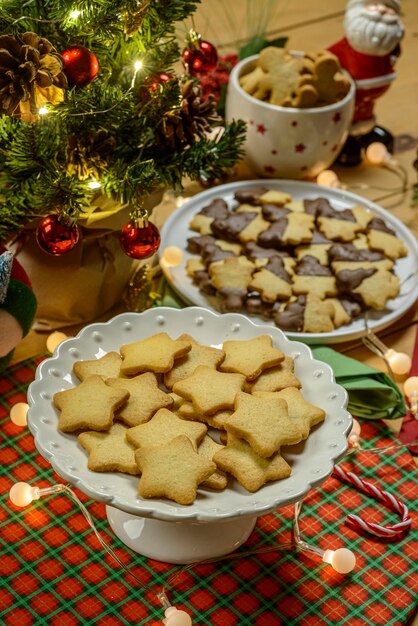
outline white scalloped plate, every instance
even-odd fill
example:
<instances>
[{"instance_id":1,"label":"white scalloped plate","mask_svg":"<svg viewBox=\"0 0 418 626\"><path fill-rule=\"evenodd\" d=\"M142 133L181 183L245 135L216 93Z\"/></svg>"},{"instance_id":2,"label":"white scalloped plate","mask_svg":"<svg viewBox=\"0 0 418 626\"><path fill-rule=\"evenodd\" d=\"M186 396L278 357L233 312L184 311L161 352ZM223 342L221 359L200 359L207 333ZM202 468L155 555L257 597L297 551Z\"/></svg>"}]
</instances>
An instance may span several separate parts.
<instances>
[{"instance_id":1,"label":"white scalloped plate","mask_svg":"<svg viewBox=\"0 0 418 626\"><path fill-rule=\"evenodd\" d=\"M28 392L28 425L35 439L36 447L61 477L91 497L134 515L168 521L216 521L242 516L255 516L301 499L314 485L319 484L331 474L334 465L347 450L347 436L353 420L347 410L347 392L334 381L333 372L327 364L313 359L310 349L300 342L289 341L279 329L256 324L240 314L216 314L201 307L192 307L182 310L162 307L148 310L143 313L124 313L105 323L94 323L84 328L76 337L64 341L52 356L41 363L37 369L35 380L30 384ZM52 403L53 393L74 387L78 382L71 371L75 361L102 357L107 351L118 350L122 344L142 339L163 330L175 338L186 331L203 344L220 345L227 339L246 339L267 333L272 337L274 345L295 359L295 372L301 381L303 394L307 400L323 408L327 414L324 422L313 429L308 439L302 444L282 449L283 455L292 467L292 475L285 480L269 483L254 494L249 493L232 479L225 491L219 493L200 489L193 505L183 507L165 499L141 499L137 492L138 479L121 473L96 473L88 470L86 452L78 445L76 436L62 433L57 428L58 414Z\"/></svg>"},{"instance_id":2,"label":"white scalloped plate","mask_svg":"<svg viewBox=\"0 0 418 626\"><path fill-rule=\"evenodd\" d=\"M397 260L395 270L401 281L401 289L398 297L388 301L385 309L381 311L369 311L368 322L370 329L376 332L385 328L400 318L418 299L418 242L406 226L380 206L355 194L342 190L299 181L263 179L259 180L241 181L218 186L199 193L187 201L169 217L162 228L161 235L162 239L159 254L161 260L166 247L176 246L185 252L182 261L177 267L169 267L162 262L161 266L165 275L174 289L187 303L202 306L215 311L213 299L202 293L187 274L186 267L187 259L193 256L186 249L187 239L199 233L189 230L189 224L194 215L215 198L222 197L231 207L234 203L234 195L236 191L255 186L263 186L289 193L296 200L326 197L337 210L351 208L359 204L387 222L405 244L408 250L408 256ZM306 333L290 332L286 334L291 338L311 344L329 344L351 340L361 337L366 331L364 317L359 317L347 325L340 327L329 333ZM242 313L260 325L273 326L273 322L244 312Z\"/></svg>"}]
</instances>

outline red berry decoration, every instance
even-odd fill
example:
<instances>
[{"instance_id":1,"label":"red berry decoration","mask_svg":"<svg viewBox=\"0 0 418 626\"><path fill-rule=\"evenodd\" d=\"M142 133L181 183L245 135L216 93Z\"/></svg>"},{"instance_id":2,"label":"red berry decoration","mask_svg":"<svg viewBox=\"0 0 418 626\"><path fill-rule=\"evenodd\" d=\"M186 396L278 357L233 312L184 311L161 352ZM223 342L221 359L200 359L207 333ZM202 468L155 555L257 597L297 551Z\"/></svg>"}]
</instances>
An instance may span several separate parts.
<instances>
[{"instance_id":1,"label":"red berry decoration","mask_svg":"<svg viewBox=\"0 0 418 626\"><path fill-rule=\"evenodd\" d=\"M77 225L69 225L60 220L59 215L50 215L40 221L36 233L37 242L41 249L50 254L56 256L60 256L65 254L71 250L78 242L80 235L79 230Z\"/></svg>"},{"instance_id":2,"label":"red berry decoration","mask_svg":"<svg viewBox=\"0 0 418 626\"><path fill-rule=\"evenodd\" d=\"M67 78L70 87L75 86L84 87L91 83L97 75L99 68L98 60L92 51L82 46L74 46L64 51L62 55L64 62L64 72Z\"/></svg>"},{"instance_id":3,"label":"red berry decoration","mask_svg":"<svg viewBox=\"0 0 418 626\"><path fill-rule=\"evenodd\" d=\"M136 259L145 259L150 257L158 250L161 240L159 231L155 225L144 218L142 227L140 220L132 220L126 224L122 230L120 237L120 243L123 251L130 257Z\"/></svg>"},{"instance_id":4,"label":"red berry decoration","mask_svg":"<svg viewBox=\"0 0 418 626\"><path fill-rule=\"evenodd\" d=\"M210 42L200 39L200 35L193 34L189 36L188 47L183 50L182 55L183 62L189 73L193 76L199 76L204 75L212 71L217 66L218 60L218 56L216 48Z\"/></svg>"},{"instance_id":5,"label":"red berry decoration","mask_svg":"<svg viewBox=\"0 0 418 626\"><path fill-rule=\"evenodd\" d=\"M159 86L164 84L168 82L172 77L168 74L163 72L159 76L151 78L151 83L149 87L149 91L154 92L158 90Z\"/></svg>"}]
</instances>

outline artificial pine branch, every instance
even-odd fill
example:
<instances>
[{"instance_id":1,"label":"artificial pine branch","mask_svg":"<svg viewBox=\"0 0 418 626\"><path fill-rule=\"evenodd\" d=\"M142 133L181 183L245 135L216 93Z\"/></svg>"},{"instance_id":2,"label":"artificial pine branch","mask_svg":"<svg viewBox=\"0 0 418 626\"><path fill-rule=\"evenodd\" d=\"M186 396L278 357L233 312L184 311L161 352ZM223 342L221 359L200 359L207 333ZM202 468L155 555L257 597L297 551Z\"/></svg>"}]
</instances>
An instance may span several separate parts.
<instances>
[{"instance_id":1,"label":"artificial pine branch","mask_svg":"<svg viewBox=\"0 0 418 626\"><path fill-rule=\"evenodd\" d=\"M94 194L88 183L100 176L101 192L121 203L137 203L154 190L169 187L180 190L183 178L216 180L242 156L244 128L240 122L231 123L217 139L208 139L210 127L220 123L210 114L210 106L199 105L198 97L182 119L181 114L184 99L183 84L174 68L180 57L180 49L175 37L175 23L188 18L197 8L199 0L92 0L29 0L23 3L17 0L3 0L0 5L0 35L11 35L18 40L24 32L31 31L47 39L58 54L77 44L91 49L98 59L100 71L95 81L86 87L75 86L64 91L64 101L49 106L49 113L32 124L5 114L0 115L0 241L4 241L36 218L57 211L76 219L82 217ZM165 139L163 123L169 121L179 130L174 147ZM169 75L170 80L157 83L162 71ZM142 60L142 69L134 70L134 62ZM76 19L71 12L76 10L81 12ZM7 46L9 40L0 38Z\"/></svg>"}]
</instances>

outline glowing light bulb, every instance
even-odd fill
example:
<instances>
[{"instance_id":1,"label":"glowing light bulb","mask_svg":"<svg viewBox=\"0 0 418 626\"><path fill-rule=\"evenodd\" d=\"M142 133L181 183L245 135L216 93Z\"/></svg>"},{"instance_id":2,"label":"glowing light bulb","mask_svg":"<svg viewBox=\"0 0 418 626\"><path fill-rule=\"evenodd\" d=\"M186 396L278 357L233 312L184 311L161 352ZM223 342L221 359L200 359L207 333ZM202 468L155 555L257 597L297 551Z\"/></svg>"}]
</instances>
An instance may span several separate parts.
<instances>
[{"instance_id":1,"label":"glowing light bulb","mask_svg":"<svg viewBox=\"0 0 418 626\"><path fill-rule=\"evenodd\" d=\"M93 189L97 189L101 187L101 183L99 181L93 180L88 183L89 188Z\"/></svg>"},{"instance_id":2,"label":"glowing light bulb","mask_svg":"<svg viewBox=\"0 0 418 626\"><path fill-rule=\"evenodd\" d=\"M53 331L55 332L51 333L47 339L46 344L47 350L52 353L53 353L57 346L61 344L64 340L68 338L68 337L65 333L58 331Z\"/></svg>"},{"instance_id":3,"label":"glowing light bulb","mask_svg":"<svg viewBox=\"0 0 418 626\"><path fill-rule=\"evenodd\" d=\"M411 359L407 354L398 352L392 349L388 349L384 356L388 362L394 374L399 376L403 376L409 373L412 363Z\"/></svg>"},{"instance_id":4,"label":"glowing light bulb","mask_svg":"<svg viewBox=\"0 0 418 626\"><path fill-rule=\"evenodd\" d=\"M22 426L22 427L27 425L27 412L29 408L29 404L22 402L15 404L11 409L10 414L10 418L13 423L18 426Z\"/></svg>"},{"instance_id":5,"label":"glowing light bulb","mask_svg":"<svg viewBox=\"0 0 418 626\"><path fill-rule=\"evenodd\" d=\"M169 606L165 611L165 618L163 621L166 626L192 626L192 621L189 614L184 611L180 610L173 606Z\"/></svg>"},{"instance_id":6,"label":"glowing light bulb","mask_svg":"<svg viewBox=\"0 0 418 626\"><path fill-rule=\"evenodd\" d=\"M134 66L135 72L139 71L143 66L143 62L141 60L137 60L136 62L135 60Z\"/></svg>"},{"instance_id":7,"label":"glowing light bulb","mask_svg":"<svg viewBox=\"0 0 418 626\"><path fill-rule=\"evenodd\" d=\"M46 115L48 112L48 108L46 107L40 107L38 111L39 114L42 115Z\"/></svg>"},{"instance_id":8,"label":"glowing light bulb","mask_svg":"<svg viewBox=\"0 0 418 626\"><path fill-rule=\"evenodd\" d=\"M366 155L367 159L371 164L378 165L382 165L390 163L393 160L385 145L379 142L373 142L367 147L366 151Z\"/></svg>"},{"instance_id":9,"label":"glowing light bulb","mask_svg":"<svg viewBox=\"0 0 418 626\"><path fill-rule=\"evenodd\" d=\"M178 266L181 262L183 258L183 251L179 247L175 246L168 246L164 251L162 258L167 267L173 267Z\"/></svg>"},{"instance_id":10,"label":"glowing light bulb","mask_svg":"<svg viewBox=\"0 0 418 626\"><path fill-rule=\"evenodd\" d=\"M348 441L351 447L355 447L356 448L360 447L360 439L361 427L359 423L356 419L353 418L353 425L348 438Z\"/></svg>"},{"instance_id":11,"label":"glowing light bulb","mask_svg":"<svg viewBox=\"0 0 418 626\"><path fill-rule=\"evenodd\" d=\"M81 15L81 11L78 10L74 10L70 12L70 18L72 19L76 19Z\"/></svg>"},{"instance_id":12,"label":"glowing light bulb","mask_svg":"<svg viewBox=\"0 0 418 626\"><path fill-rule=\"evenodd\" d=\"M341 574L346 574L350 572L354 569L356 562L356 558L354 554L351 550L344 548L340 548L336 550L325 550L323 557L323 561L330 564L334 570Z\"/></svg>"},{"instance_id":13,"label":"glowing light bulb","mask_svg":"<svg viewBox=\"0 0 418 626\"><path fill-rule=\"evenodd\" d=\"M404 386L404 395L408 398L410 405L411 409L411 413L417 417L418 411L418 376L412 376L405 381Z\"/></svg>"},{"instance_id":14,"label":"glowing light bulb","mask_svg":"<svg viewBox=\"0 0 418 626\"><path fill-rule=\"evenodd\" d=\"M335 172L331 170L323 170L323 171L319 173L316 180L317 184L325 186L330 186L330 187L339 185L338 184L338 178Z\"/></svg>"},{"instance_id":15,"label":"glowing light bulb","mask_svg":"<svg viewBox=\"0 0 418 626\"><path fill-rule=\"evenodd\" d=\"M39 498L38 488L32 486L27 483L19 482L14 484L11 488L9 492L9 497L12 503L16 506L21 507L25 507L29 505L32 501Z\"/></svg>"}]
</instances>

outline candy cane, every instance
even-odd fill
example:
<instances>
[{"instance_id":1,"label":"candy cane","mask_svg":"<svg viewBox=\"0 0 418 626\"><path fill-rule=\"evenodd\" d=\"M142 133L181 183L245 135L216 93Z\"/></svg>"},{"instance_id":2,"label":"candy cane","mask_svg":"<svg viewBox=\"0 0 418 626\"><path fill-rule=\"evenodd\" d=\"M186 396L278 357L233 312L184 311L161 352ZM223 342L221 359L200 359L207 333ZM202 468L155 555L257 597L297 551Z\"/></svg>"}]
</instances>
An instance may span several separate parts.
<instances>
[{"instance_id":1,"label":"candy cane","mask_svg":"<svg viewBox=\"0 0 418 626\"><path fill-rule=\"evenodd\" d=\"M333 473L339 479L353 484L357 490L370 496L382 502L400 515L401 519L399 523L392 525L384 526L374 523L365 521L357 515L349 514L346 519L347 525L358 531L364 531L370 534L385 538L391 541L395 541L402 538L410 529L412 522L407 506L394 496L386 491L380 489L369 482L361 479L356 474L344 470L339 466L335 466Z\"/></svg>"}]
</instances>

